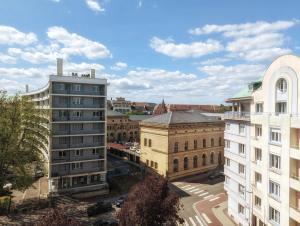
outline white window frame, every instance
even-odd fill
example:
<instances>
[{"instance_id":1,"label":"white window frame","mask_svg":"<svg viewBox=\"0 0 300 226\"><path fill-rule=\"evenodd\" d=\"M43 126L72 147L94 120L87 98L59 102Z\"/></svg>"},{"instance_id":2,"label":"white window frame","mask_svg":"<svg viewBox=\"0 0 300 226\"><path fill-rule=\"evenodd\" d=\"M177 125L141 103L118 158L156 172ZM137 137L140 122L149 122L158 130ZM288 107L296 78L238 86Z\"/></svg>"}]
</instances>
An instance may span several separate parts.
<instances>
[{"instance_id":1,"label":"white window frame","mask_svg":"<svg viewBox=\"0 0 300 226\"><path fill-rule=\"evenodd\" d=\"M76 91L81 91L81 84L73 84L73 90Z\"/></svg>"},{"instance_id":2,"label":"white window frame","mask_svg":"<svg viewBox=\"0 0 300 226\"><path fill-rule=\"evenodd\" d=\"M269 221L273 222L277 225L280 225L280 212L272 207L270 205L269 207Z\"/></svg>"},{"instance_id":3,"label":"white window frame","mask_svg":"<svg viewBox=\"0 0 300 226\"><path fill-rule=\"evenodd\" d=\"M245 155L245 145L240 143L238 145L238 151L240 155Z\"/></svg>"},{"instance_id":4,"label":"white window frame","mask_svg":"<svg viewBox=\"0 0 300 226\"><path fill-rule=\"evenodd\" d=\"M280 184L277 183L271 180L269 180L269 195L274 198L278 200L280 199Z\"/></svg>"},{"instance_id":5,"label":"white window frame","mask_svg":"<svg viewBox=\"0 0 300 226\"><path fill-rule=\"evenodd\" d=\"M273 144L281 145L281 129L279 128L270 128L269 137L269 142Z\"/></svg>"},{"instance_id":6,"label":"white window frame","mask_svg":"<svg viewBox=\"0 0 300 226\"><path fill-rule=\"evenodd\" d=\"M245 134L245 125L243 124L239 124L239 134Z\"/></svg>"},{"instance_id":7,"label":"white window frame","mask_svg":"<svg viewBox=\"0 0 300 226\"><path fill-rule=\"evenodd\" d=\"M238 213L242 215L246 214L245 213L245 207L242 205L238 203Z\"/></svg>"},{"instance_id":8,"label":"white window frame","mask_svg":"<svg viewBox=\"0 0 300 226\"><path fill-rule=\"evenodd\" d=\"M240 174L245 175L245 165L239 163L238 168L239 175Z\"/></svg>"},{"instance_id":9,"label":"white window frame","mask_svg":"<svg viewBox=\"0 0 300 226\"><path fill-rule=\"evenodd\" d=\"M273 170L280 171L281 169L281 156L271 153L269 155L269 165L270 169L275 169Z\"/></svg>"}]
</instances>

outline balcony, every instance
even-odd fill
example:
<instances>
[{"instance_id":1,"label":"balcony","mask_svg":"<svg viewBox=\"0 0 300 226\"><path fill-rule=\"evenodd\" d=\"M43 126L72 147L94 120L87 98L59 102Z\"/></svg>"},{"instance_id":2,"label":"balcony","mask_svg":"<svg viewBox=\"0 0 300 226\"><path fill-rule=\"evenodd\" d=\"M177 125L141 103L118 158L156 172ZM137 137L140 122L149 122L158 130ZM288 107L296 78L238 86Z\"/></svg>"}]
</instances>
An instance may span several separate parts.
<instances>
[{"instance_id":1,"label":"balcony","mask_svg":"<svg viewBox=\"0 0 300 226\"><path fill-rule=\"evenodd\" d=\"M60 135L80 135L85 134L83 135L90 134L103 134L105 133L104 129L100 129L96 130L63 130L53 131L53 136Z\"/></svg>"},{"instance_id":2,"label":"balcony","mask_svg":"<svg viewBox=\"0 0 300 226\"><path fill-rule=\"evenodd\" d=\"M298 191L300 191L300 160L290 159L290 187Z\"/></svg>"},{"instance_id":3,"label":"balcony","mask_svg":"<svg viewBox=\"0 0 300 226\"><path fill-rule=\"evenodd\" d=\"M229 111L224 113L224 119L238 120L249 121L250 119L250 112L241 112L233 111Z\"/></svg>"},{"instance_id":4,"label":"balcony","mask_svg":"<svg viewBox=\"0 0 300 226\"><path fill-rule=\"evenodd\" d=\"M290 189L290 217L297 222L300 223L300 192L293 189Z\"/></svg>"},{"instance_id":5,"label":"balcony","mask_svg":"<svg viewBox=\"0 0 300 226\"><path fill-rule=\"evenodd\" d=\"M295 128L291 128L290 131L290 154L292 158L300 160L300 129Z\"/></svg>"},{"instance_id":6,"label":"balcony","mask_svg":"<svg viewBox=\"0 0 300 226\"><path fill-rule=\"evenodd\" d=\"M61 117L55 117L55 115L52 119L52 121L56 122L71 121L81 121L79 122L84 121L105 121L105 117L103 115L102 117L98 116L91 116L75 117L70 116L68 117L69 116Z\"/></svg>"}]
</instances>

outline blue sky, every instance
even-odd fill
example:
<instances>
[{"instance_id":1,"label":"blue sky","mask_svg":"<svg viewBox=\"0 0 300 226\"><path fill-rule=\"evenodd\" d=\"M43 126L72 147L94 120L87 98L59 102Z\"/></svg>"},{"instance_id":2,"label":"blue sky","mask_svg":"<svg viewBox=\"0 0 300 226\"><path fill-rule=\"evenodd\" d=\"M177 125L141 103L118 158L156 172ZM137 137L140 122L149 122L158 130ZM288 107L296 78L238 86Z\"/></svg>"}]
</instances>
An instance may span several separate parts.
<instances>
[{"instance_id":1,"label":"blue sky","mask_svg":"<svg viewBox=\"0 0 300 226\"><path fill-rule=\"evenodd\" d=\"M91 67L96 69L98 77L106 77L110 84L107 97L123 96L134 101L146 101L159 102L163 98L169 103L220 103L241 89L249 82L260 78L268 66L276 57L285 54L298 54L300 49L299 38L300 29L299 18L300 1L216 0L187 0L183 1L159 0L13 0L1 2L0 9L0 88L6 89L11 93L24 90L25 84L29 83L31 90L46 84L48 75L55 72L56 57L64 57L66 74L76 71L86 73Z\"/></svg>"}]
</instances>

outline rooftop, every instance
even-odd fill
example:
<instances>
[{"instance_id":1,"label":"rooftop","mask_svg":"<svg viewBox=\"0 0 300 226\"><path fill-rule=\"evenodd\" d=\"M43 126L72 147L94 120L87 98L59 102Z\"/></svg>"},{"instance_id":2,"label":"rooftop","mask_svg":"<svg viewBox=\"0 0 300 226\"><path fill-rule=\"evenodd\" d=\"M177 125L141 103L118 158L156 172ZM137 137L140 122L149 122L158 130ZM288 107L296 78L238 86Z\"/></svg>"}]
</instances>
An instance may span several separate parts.
<instances>
[{"instance_id":1,"label":"rooftop","mask_svg":"<svg viewBox=\"0 0 300 226\"><path fill-rule=\"evenodd\" d=\"M124 116L125 118L126 115L116 111L111 110L107 110L107 116Z\"/></svg>"},{"instance_id":2,"label":"rooftop","mask_svg":"<svg viewBox=\"0 0 300 226\"><path fill-rule=\"evenodd\" d=\"M152 117L142 121L146 123L161 124L169 125L174 124L198 123L207 122L217 122L222 121L217 118L219 117L209 116L205 115L200 112L196 111L176 111L174 112L170 112Z\"/></svg>"}]
</instances>

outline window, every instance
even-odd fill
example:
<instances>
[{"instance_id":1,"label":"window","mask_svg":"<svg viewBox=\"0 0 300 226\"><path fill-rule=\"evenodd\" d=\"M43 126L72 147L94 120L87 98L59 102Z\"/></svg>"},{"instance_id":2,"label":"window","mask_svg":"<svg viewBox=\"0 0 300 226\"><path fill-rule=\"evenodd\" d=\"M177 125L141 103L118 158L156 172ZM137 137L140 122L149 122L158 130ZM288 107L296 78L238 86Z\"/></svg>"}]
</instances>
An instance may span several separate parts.
<instances>
[{"instance_id":1,"label":"window","mask_svg":"<svg viewBox=\"0 0 300 226\"><path fill-rule=\"evenodd\" d=\"M184 150L187 151L188 149L188 141L186 141L185 144Z\"/></svg>"},{"instance_id":2,"label":"window","mask_svg":"<svg viewBox=\"0 0 300 226\"><path fill-rule=\"evenodd\" d=\"M215 146L214 145L214 140L215 139L211 138L211 147Z\"/></svg>"},{"instance_id":3,"label":"window","mask_svg":"<svg viewBox=\"0 0 300 226\"><path fill-rule=\"evenodd\" d=\"M270 168L272 168L280 170L281 168L281 160L280 156L274 154L270 154L269 159L270 164Z\"/></svg>"},{"instance_id":4,"label":"window","mask_svg":"<svg viewBox=\"0 0 300 226\"><path fill-rule=\"evenodd\" d=\"M226 158L226 165L229 166L230 166L230 159L228 158Z\"/></svg>"},{"instance_id":5,"label":"window","mask_svg":"<svg viewBox=\"0 0 300 226\"><path fill-rule=\"evenodd\" d=\"M195 156L193 158L193 167L196 168L198 167L198 158L199 157Z\"/></svg>"},{"instance_id":6,"label":"window","mask_svg":"<svg viewBox=\"0 0 300 226\"><path fill-rule=\"evenodd\" d=\"M72 137L72 142L75 144L82 144L83 142L83 137Z\"/></svg>"},{"instance_id":7,"label":"window","mask_svg":"<svg viewBox=\"0 0 300 226\"><path fill-rule=\"evenodd\" d=\"M72 163L72 169L83 169L83 163L81 162L79 163Z\"/></svg>"},{"instance_id":8,"label":"window","mask_svg":"<svg viewBox=\"0 0 300 226\"><path fill-rule=\"evenodd\" d=\"M256 196L255 195L254 202L255 206L259 208L261 208L261 198L260 198Z\"/></svg>"},{"instance_id":9,"label":"window","mask_svg":"<svg viewBox=\"0 0 300 226\"><path fill-rule=\"evenodd\" d=\"M146 163L146 165L149 166L149 160L147 158Z\"/></svg>"},{"instance_id":10,"label":"window","mask_svg":"<svg viewBox=\"0 0 300 226\"><path fill-rule=\"evenodd\" d=\"M230 141L229 140L225 140L225 148L230 149Z\"/></svg>"},{"instance_id":11,"label":"window","mask_svg":"<svg viewBox=\"0 0 300 226\"><path fill-rule=\"evenodd\" d=\"M194 140L194 149L197 149L197 140Z\"/></svg>"},{"instance_id":12,"label":"window","mask_svg":"<svg viewBox=\"0 0 300 226\"><path fill-rule=\"evenodd\" d=\"M262 150L259 148L255 148L255 161L257 162L260 161L258 162L262 161Z\"/></svg>"},{"instance_id":13,"label":"window","mask_svg":"<svg viewBox=\"0 0 300 226\"><path fill-rule=\"evenodd\" d=\"M219 146L222 146L222 139L223 138L219 137Z\"/></svg>"},{"instance_id":14,"label":"window","mask_svg":"<svg viewBox=\"0 0 300 226\"><path fill-rule=\"evenodd\" d=\"M101 142L101 138L103 137L100 136L93 136L93 143L100 143Z\"/></svg>"},{"instance_id":15,"label":"window","mask_svg":"<svg viewBox=\"0 0 300 226\"><path fill-rule=\"evenodd\" d=\"M203 139L203 148L206 148L206 139Z\"/></svg>"},{"instance_id":16,"label":"window","mask_svg":"<svg viewBox=\"0 0 300 226\"><path fill-rule=\"evenodd\" d=\"M93 88L93 92L99 92L99 86L94 85Z\"/></svg>"},{"instance_id":17,"label":"window","mask_svg":"<svg viewBox=\"0 0 300 226\"><path fill-rule=\"evenodd\" d=\"M256 113L262 113L263 111L263 103L256 103L255 105L255 109Z\"/></svg>"},{"instance_id":18,"label":"window","mask_svg":"<svg viewBox=\"0 0 300 226\"><path fill-rule=\"evenodd\" d=\"M187 170L188 168L188 157L185 157L184 160L184 170Z\"/></svg>"},{"instance_id":19,"label":"window","mask_svg":"<svg viewBox=\"0 0 300 226\"><path fill-rule=\"evenodd\" d=\"M225 175L225 183L228 184L230 183L230 177L229 177Z\"/></svg>"},{"instance_id":20,"label":"window","mask_svg":"<svg viewBox=\"0 0 300 226\"><path fill-rule=\"evenodd\" d=\"M211 153L210 156L210 163L213 164L214 164L214 153Z\"/></svg>"},{"instance_id":21,"label":"window","mask_svg":"<svg viewBox=\"0 0 300 226\"><path fill-rule=\"evenodd\" d=\"M151 147L152 147L152 140L150 138L149 141L148 146Z\"/></svg>"},{"instance_id":22,"label":"window","mask_svg":"<svg viewBox=\"0 0 300 226\"><path fill-rule=\"evenodd\" d=\"M245 145L243 144L239 144L239 154L240 154L244 155L245 153Z\"/></svg>"},{"instance_id":23,"label":"window","mask_svg":"<svg viewBox=\"0 0 300 226\"><path fill-rule=\"evenodd\" d=\"M257 186L257 183L261 183L262 181L262 175L259 173L255 172L255 183Z\"/></svg>"},{"instance_id":24,"label":"window","mask_svg":"<svg viewBox=\"0 0 300 226\"><path fill-rule=\"evenodd\" d=\"M58 84L58 88L60 91L64 91L65 89L65 84L61 83Z\"/></svg>"},{"instance_id":25,"label":"window","mask_svg":"<svg viewBox=\"0 0 300 226\"><path fill-rule=\"evenodd\" d=\"M81 123L75 123L77 124L72 124L72 130L78 131L79 130L83 130L83 124Z\"/></svg>"},{"instance_id":26,"label":"window","mask_svg":"<svg viewBox=\"0 0 300 226\"><path fill-rule=\"evenodd\" d=\"M73 99L72 103L75 105L81 105L82 103L82 98L78 97L73 97Z\"/></svg>"},{"instance_id":27,"label":"window","mask_svg":"<svg viewBox=\"0 0 300 226\"><path fill-rule=\"evenodd\" d=\"M153 167L154 163L155 162L151 161L151 167Z\"/></svg>"},{"instance_id":28,"label":"window","mask_svg":"<svg viewBox=\"0 0 300 226\"><path fill-rule=\"evenodd\" d=\"M175 142L174 147L174 152L177 153L178 151L178 142Z\"/></svg>"},{"instance_id":29,"label":"window","mask_svg":"<svg viewBox=\"0 0 300 226\"><path fill-rule=\"evenodd\" d=\"M92 149L93 156L94 155L99 154L99 149Z\"/></svg>"},{"instance_id":30,"label":"window","mask_svg":"<svg viewBox=\"0 0 300 226\"><path fill-rule=\"evenodd\" d=\"M228 123L227 122L225 128L228 132L230 129L230 124Z\"/></svg>"},{"instance_id":31,"label":"window","mask_svg":"<svg viewBox=\"0 0 300 226\"><path fill-rule=\"evenodd\" d=\"M240 204L238 204L238 213L244 215L244 206L243 206Z\"/></svg>"},{"instance_id":32,"label":"window","mask_svg":"<svg viewBox=\"0 0 300 226\"><path fill-rule=\"evenodd\" d=\"M269 220L274 222L279 225L280 223L280 212L271 207L269 207Z\"/></svg>"},{"instance_id":33,"label":"window","mask_svg":"<svg viewBox=\"0 0 300 226\"><path fill-rule=\"evenodd\" d=\"M258 125L255 125L255 137L261 137L262 135L262 127Z\"/></svg>"},{"instance_id":34,"label":"window","mask_svg":"<svg viewBox=\"0 0 300 226\"><path fill-rule=\"evenodd\" d=\"M80 111L73 111L72 114L73 117L78 117L78 118L82 116L82 112Z\"/></svg>"},{"instance_id":35,"label":"window","mask_svg":"<svg viewBox=\"0 0 300 226\"><path fill-rule=\"evenodd\" d=\"M285 93L287 90L287 83L285 79L279 79L277 83L277 88L280 92Z\"/></svg>"},{"instance_id":36,"label":"window","mask_svg":"<svg viewBox=\"0 0 300 226\"><path fill-rule=\"evenodd\" d=\"M76 91L81 91L81 85L79 84L74 84L73 86L73 90Z\"/></svg>"},{"instance_id":37,"label":"window","mask_svg":"<svg viewBox=\"0 0 300 226\"><path fill-rule=\"evenodd\" d=\"M59 153L59 157L65 157L66 156L66 152L64 151L59 151L58 155Z\"/></svg>"},{"instance_id":38,"label":"window","mask_svg":"<svg viewBox=\"0 0 300 226\"><path fill-rule=\"evenodd\" d=\"M157 169L158 167L158 163L156 161L154 164L154 168Z\"/></svg>"},{"instance_id":39,"label":"window","mask_svg":"<svg viewBox=\"0 0 300 226\"><path fill-rule=\"evenodd\" d=\"M281 144L281 130L276 128L270 128L270 142L274 143Z\"/></svg>"},{"instance_id":40,"label":"window","mask_svg":"<svg viewBox=\"0 0 300 226\"><path fill-rule=\"evenodd\" d=\"M243 124L239 124L239 134L244 134L245 132L245 125Z\"/></svg>"},{"instance_id":41,"label":"window","mask_svg":"<svg viewBox=\"0 0 300 226\"><path fill-rule=\"evenodd\" d=\"M279 199L280 195L280 185L270 180L269 183L269 194L273 197L277 199Z\"/></svg>"},{"instance_id":42,"label":"window","mask_svg":"<svg viewBox=\"0 0 300 226\"><path fill-rule=\"evenodd\" d=\"M243 185L239 184L238 191L239 189L239 194L243 196L245 195L245 187Z\"/></svg>"},{"instance_id":43,"label":"window","mask_svg":"<svg viewBox=\"0 0 300 226\"><path fill-rule=\"evenodd\" d=\"M144 138L144 146L147 146L147 138Z\"/></svg>"},{"instance_id":44,"label":"window","mask_svg":"<svg viewBox=\"0 0 300 226\"><path fill-rule=\"evenodd\" d=\"M75 150L75 155L78 156L83 156L83 150Z\"/></svg>"},{"instance_id":45,"label":"window","mask_svg":"<svg viewBox=\"0 0 300 226\"><path fill-rule=\"evenodd\" d=\"M99 105L100 103L100 99L98 98L93 98L93 105Z\"/></svg>"},{"instance_id":46,"label":"window","mask_svg":"<svg viewBox=\"0 0 300 226\"><path fill-rule=\"evenodd\" d=\"M206 155L204 153L202 156L202 165L205 166L206 164Z\"/></svg>"},{"instance_id":47,"label":"window","mask_svg":"<svg viewBox=\"0 0 300 226\"><path fill-rule=\"evenodd\" d=\"M277 102L276 105L276 109L275 109L277 114L282 114L287 113L287 103L285 102Z\"/></svg>"},{"instance_id":48,"label":"window","mask_svg":"<svg viewBox=\"0 0 300 226\"><path fill-rule=\"evenodd\" d=\"M67 144L67 137L59 137L59 144Z\"/></svg>"},{"instance_id":49,"label":"window","mask_svg":"<svg viewBox=\"0 0 300 226\"><path fill-rule=\"evenodd\" d=\"M241 164L239 164L239 171L237 171L241 174L244 174L245 172L245 166Z\"/></svg>"},{"instance_id":50,"label":"window","mask_svg":"<svg viewBox=\"0 0 300 226\"><path fill-rule=\"evenodd\" d=\"M178 159L174 159L173 162L173 172L178 172Z\"/></svg>"}]
</instances>

